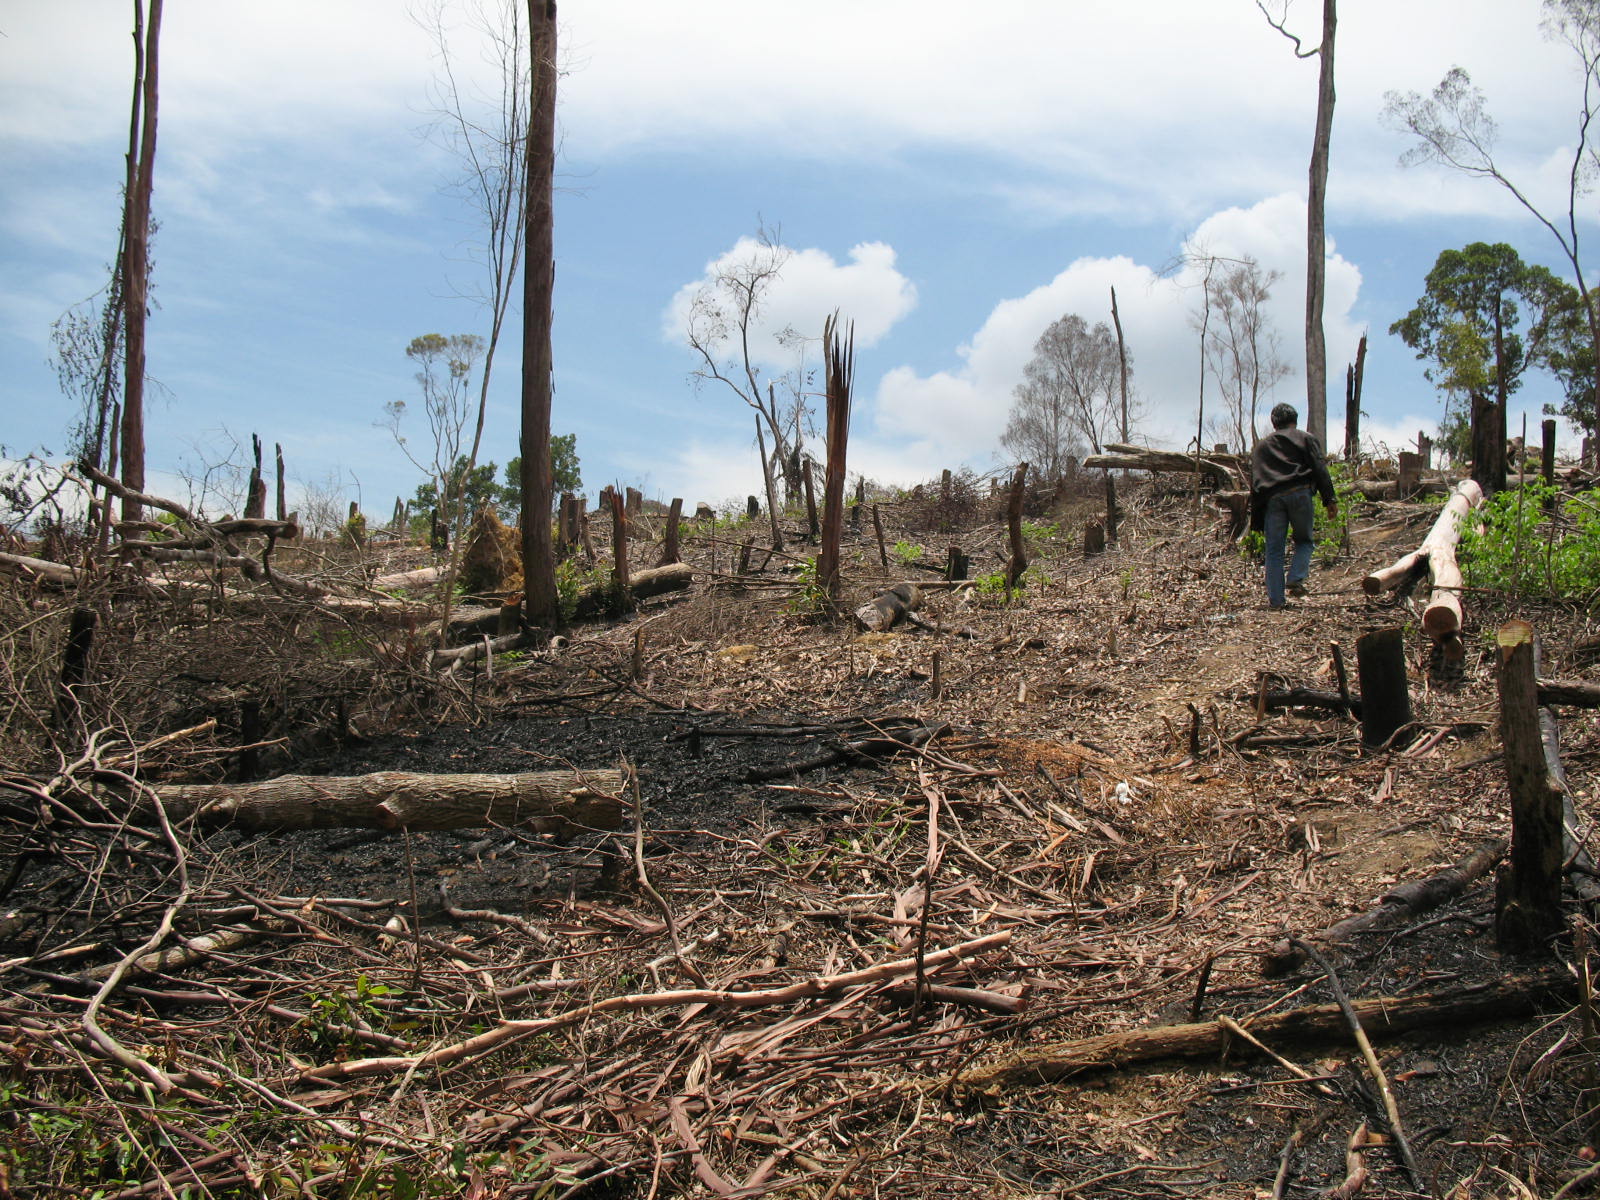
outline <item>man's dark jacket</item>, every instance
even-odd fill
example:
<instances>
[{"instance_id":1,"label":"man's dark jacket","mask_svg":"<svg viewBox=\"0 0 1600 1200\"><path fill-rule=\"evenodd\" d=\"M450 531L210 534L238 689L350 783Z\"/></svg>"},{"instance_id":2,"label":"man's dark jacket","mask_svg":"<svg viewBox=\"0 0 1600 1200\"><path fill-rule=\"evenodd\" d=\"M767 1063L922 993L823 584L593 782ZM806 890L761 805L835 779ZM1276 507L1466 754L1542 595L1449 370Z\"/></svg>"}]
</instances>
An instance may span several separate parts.
<instances>
[{"instance_id":1,"label":"man's dark jacket","mask_svg":"<svg viewBox=\"0 0 1600 1200\"><path fill-rule=\"evenodd\" d=\"M1307 486L1314 486L1328 508L1336 503L1335 491L1318 440L1297 425L1272 431L1259 441L1252 455L1251 478L1251 529L1263 529L1267 503L1273 496Z\"/></svg>"}]
</instances>

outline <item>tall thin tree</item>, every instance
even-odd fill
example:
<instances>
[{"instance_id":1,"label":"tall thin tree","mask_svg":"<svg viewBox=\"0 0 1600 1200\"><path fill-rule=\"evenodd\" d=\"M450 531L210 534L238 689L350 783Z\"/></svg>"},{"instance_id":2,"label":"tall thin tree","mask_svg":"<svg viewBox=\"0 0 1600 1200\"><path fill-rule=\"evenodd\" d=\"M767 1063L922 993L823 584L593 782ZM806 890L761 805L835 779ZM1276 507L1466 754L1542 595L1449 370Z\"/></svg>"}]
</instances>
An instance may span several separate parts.
<instances>
[{"instance_id":1,"label":"tall thin tree","mask_svg":"<svg viewBox=\"0 0 1600 1200\"><path fill-rule=\"evenodd\" d=\"M1288 0L1284 4L1283 15L1275 20L1262 0L1256 2L1271 26L1293 43L1297 58L1319 58L1318 102L1313 147L1310 163L1307 204L1307 264L1305 332L1307 407L1306 430L1326 446L1326 351L1323 325L1326 247L1325 206L1333 114L1335 105L1334 59L1336 24L1336 0L1323 0L1321 41L1314 49L1305 49L1300 38L1286 30Z\"/></svg>"},{"instance_id":2,"label":"tall thin tree","mask_svg":"<svg viewBox=\"0 0 1600 1200\"><path fill-rule=\"evenodd\" d=\"M148 310L149 236L157 134L159 43L163 0L150 0L147 24L144 0L134 0L135 90L131 111L120 291L124 310L124 392L121 422L121 467L123 484L136 493L145 490L145 452L143 400L146 359L146 319ZM123 520L139 521L143 508L137 500L123 499Z\"/></svg>"},{"instance_id":3,"label":"tall thin tree","mask_svg":"<svg viewBox=\"0 0 1600 1200\"><path fill-rule=\"evenodd\" d=\"M530 59L530 94L524 222L523 352L521 402L521 536L525 591L524 610L528 620L550 627L560 619L550 519L553 482L550 447L553 360L551 338L554 281L553 228L557 27L555 0L528 0Z\"/></svg>"}]
</instances>

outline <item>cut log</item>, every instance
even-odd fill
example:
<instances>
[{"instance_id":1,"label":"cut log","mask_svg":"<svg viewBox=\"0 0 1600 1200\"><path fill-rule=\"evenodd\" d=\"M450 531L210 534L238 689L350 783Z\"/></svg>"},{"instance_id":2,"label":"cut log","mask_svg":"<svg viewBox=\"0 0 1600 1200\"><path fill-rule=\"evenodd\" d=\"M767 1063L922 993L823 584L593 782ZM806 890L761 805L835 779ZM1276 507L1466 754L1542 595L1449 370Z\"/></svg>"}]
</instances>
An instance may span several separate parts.
<instances>
[{"instance_id":1,"label":"cut log","mask_svg":"<svg viewBox=\"0 0 1600 1200\"><path fill-rule=\"evenodd\" d=\"M693 579L693 567L684 563L674 563L633 573L629 578L628 593L636 600L646 599L669 592L689 588ZM610 583L589 588L581 593L576 604L575 616L590 617L612 611L615 594L614 588Z\"/></svg>"},{"instance_id":2,"label":"cut log","mask_svg":"<svg viewBox=\"0 0 1600 1200\"><path fill-rule=\"evenodd\" d=\"M857 608L854 614L856 620L868 631L877 632L888 630L920 606L923 600L923 592L916 583L900 583L888 589L867 603Z\"/></svg>"},{"instance_id":3,"label":"cut log","mask_svg":"<svg viewBox=\"0 0 1600 1200\"><path fill-rule=\"evenodd\" d=\"M388 772L352 777L283 776L254 784L158 785L153 789L171 819L237 826L245 829L370 828L413 831L506 826L532 821L555 830L618 829L621 823L621 774L614 769L579 772L564 771L506 775L477 774L439 775Z\"/></svg>"},{"instance_id":4,"label":"cut log","mask_svg":"<svg viewBox=\"0 0 1600 1200\"><path fill-rule=\"evenodd\" d=\"M1600 685L1578 681L1541 679L1538 684L1538 701L1540 705L1563 705L1586 708L1600 707Z\"/></svg>"},{"instance_id":5,"label":"cut log","mask_svg":"<svg viewBox=\"0 0 1600 1200\"><path fill-rule=\"evenodd\" d=\"M427 585L436 583L443 572L443 568L434 566L379 576L372 580L369 586L374 590L387 591Z\"/></svg>"},{"instance_id":6,"label":"cut log","mask_svg":"<svg viewBox=\"0 0 1600 1200\"><path fill-rule=\"evenodd\" d=\"M1563 788L1548 769L1538 713L1534 631L1527 622L1512 619L1497 631L1500 724L1512 819L1512 847L1507 868L1501 873L1496 899L1496 940L1502 954L1549 956L1553 951L1552 940L1564 925L1560 904L1564 829Z\"/></svg>"},{"instance_id":7,"label":"cut log","mask_svg":"<svg viewBox=\"0 0 1600 1200\"><path fill-rule=\"evenodd\" d=\"M1391 928L1454 899L1466 891L1470 885L1480 879L1504 857L1508 843L1503 839L1494 839L1479 846L1451 867L1397 887L1382 897L1378 906L1366 912L1354 915L1302 940L1324 947L1347 943L1358 933ZM1306 960L1306 954L1286 938L1277 942L1263 958L1263 975L1278 976L1295 969Z\"/></svg>"},{"instance_id":8,"label":"cut log","mask_svg":"<svg viewBox=\"0 0 1600 1200\"><path fill-rule=\"evenodd\" d=\"M1198 473L1211 489L1223 491L1239 489L1244 486L1244 473L1237 456L1209 454L1197 456L1191 453L1161 450L1122 444L1108 444L1103 454L1090 455L1084 459L1083 466L1113 469L1130 469L1157 472L1178 472L1192 475Z\"/></svg>"},{"instance_id":9,"label":"cut log","mask_svg":"<svg viewBox=\"0 0 1600 1200\"><path fill-rule=\"evenodd\" d=\"M1232 1035L1221 1021L1140 1028L1015 1052L992 1065L971 1070L957 1077L958 1088L998 1098L1007 1091L1060 1081L1088 1073L1174 1058L1214 1058L1225 1050L1241 1058L1257 1057L1261 1051ZM1507 975L1479 984L1436 992L1356 1000L1352 1005L1369 1038L1389 1037L1416 1029L1448 1030L1463 1024L1511 1019L1540 1011L1551 1004L1569 1004L1576 990L1575 979L1558 969L1526 974ZM1270 1043L1339 1041L1348 1037L1348 1024L1339 1004L1323 1004L1261 1017L1242 1023L1253 1036Z\"/></svg>"},{"instance_id":10,"label":"cut log","mask_svg":"<svg viewBox=\"0 0 1600 1200\"><path fill-rule=\"evenodd\" d=\"M1363 581L1363 588L1370 596L1392 589L1413 578L1425 567L1431 575L1433 590L1423 617L1423 628L1436 642L1448 640L1452 645L1458 643L1462 617L1460 594L1463 579L1455 557L1462 524L1469 513L1483 503L1483 491L1477 483L1470 479L1459 482L1427 536L1417 550L1401 557L1388 567L1368 575Z\"/></svg>"}]
</instances>

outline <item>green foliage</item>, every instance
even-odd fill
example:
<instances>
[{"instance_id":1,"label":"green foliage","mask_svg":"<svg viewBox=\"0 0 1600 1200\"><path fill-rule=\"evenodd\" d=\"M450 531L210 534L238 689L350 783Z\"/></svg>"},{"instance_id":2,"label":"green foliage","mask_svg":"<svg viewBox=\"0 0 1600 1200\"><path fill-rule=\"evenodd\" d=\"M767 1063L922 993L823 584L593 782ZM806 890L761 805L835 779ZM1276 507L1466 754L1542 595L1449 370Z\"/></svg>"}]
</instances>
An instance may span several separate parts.
<instances>
[{"instance_id":1,"label":"green foliage","mask_svg":"<svg viewBox=\"0 0 1600 1200\"><path fill-rule=\"evenodd\" d=\"M829 609L831 602L826 590L822 585L818 573L817 559L813 557L805 560L799 565L796 578L800 588L788 601L789 610L799 615L811 617L824 613Z\"/></svg>"},{"instance_id":2,"label":"green foliage","mask_svg":"<svg viewBox=\"0 0 1600 1200\"><path fill-rule=\"evenodd\" d=\"M336 1054L349 1053L360 1044L349 1032L350 1027L364 1025L382 1029L389 1024L388 1017L379 1003L382 999L401 994L399 989L379 983L374 983L364 974L358 974L353 992L336 985L331 990L307 996L307 1013L302 1028L312 1046L320 1050Z\"/></svg>"},{"instance_id":3,"label":"green foliage","mask_svg":"<svg viewBox=\"0 0 1600 1200\"><path fill-rule=\"evenodd\" d=\"M550 441L550 453L552 472L552 505L558 504L563 492L580 493L583 487L575 433L552 435ZM521 456L517 455L508 461L504 469L504 484L497 490L502 519L513 522L517 520L521 506Z\"/></svg>"},{"instance_id":4,"label":"green foliage","mask_svg":"<svg viewBox=\"0 0 1600 1200\"><path fill-rule=\"evenodd\" d=\"M555 573L558 601L563 621L571 621L576 614L578 603L583 594L592 588L606 585L609 581L608 575L599 568L582 566L575 558L570 558L557 564Z\"/></svg>"},{"instance_id":5,"label":"green foliage","mask_svg":"<svg viewBox=\"0 0 1600 1200\"><path fill-rule=\"evenodd\" d=\"M1038 568L1030 567L1024 571L1015 590L1008 589L1005 569L973 578L974 593L979 603L985 606L1002 606L1010 603L1014 597L1024 592L1031 586L1039 588L1048 587L1053 581Z\"/></svg>"},{"instance_id":6,"label":"green foliage","mask_svg":"<svg viewBox=\"0 0 1600 1200\"><path fill-rule=\"evenodd\" d=\"M1329 465L1339 511L1337 518L1330 518L1320 496L1316 496L1314 512L1316 545L1314 556L1315 561L1327 565L1335 561L1348 547L1348 533L1353 506L1364 498L1355 487L1352 472L1345 464L1336 462Z\"/></svg>"},{"instance_id":7,"label":"green foliage","mask_svg":"<svg viewBox=\"0 0 1600 1200\"><path fill-rule=\"evenodd\" d=\"M1466 585L1500 590L1519 595L1571 600L1591 593L1600 586L1600 489L1563 497L1558 489L1536 480L1494 495L1462 532L1460 558ZM1554 503L1554 515L1545 514L1546 503Z\"/></svg>"},{"instance_id":8,"label":"green foliage","mask_svg":"<svg viewBox=\"0 0 1600 1200\"><path fill-rule=\"evenodd\" d=\"M903 565L909 566L918 562L924 557L924 547L905 540L901 540L896 542L891 552L895 559Z\"/></svg>"},{"instance_id":9,"label":"green foliage","mask_svg":"<svg viewBox=\"0 0 1600 1200\"><path fill-rule=\"evenodd\" d=\"M1238 540L1238 552L1241 558L1251 561L1259 561L1264 557L1266 543L1265 534L1259 530L1249 530ZM1124 600L1128 597L1124 586Z\"/></svg>"}]
</instances>

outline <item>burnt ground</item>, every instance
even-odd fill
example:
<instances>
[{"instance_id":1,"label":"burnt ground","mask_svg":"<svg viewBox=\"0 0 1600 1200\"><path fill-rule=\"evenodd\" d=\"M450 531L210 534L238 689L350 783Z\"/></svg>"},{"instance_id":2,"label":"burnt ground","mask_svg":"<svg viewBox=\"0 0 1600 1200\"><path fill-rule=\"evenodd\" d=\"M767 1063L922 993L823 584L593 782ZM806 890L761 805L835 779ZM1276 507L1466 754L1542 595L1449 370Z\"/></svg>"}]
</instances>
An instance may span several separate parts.
<instances>
[{"instance_id":1,"label":"burnt ground","mask_svg":"<svg viewBox=\"0 0 1600 1200\"><path fill-rule=\"evenodd\" d=\"M1509 831L1496 735L1492 632L1509 615L1526 616L1544 635L1546 675L1593 679L1591 615L1483 595L1469 599L1464 661L1433 662L1412 607L1365 598L1359 577L1420 541L1430 509L1374 504L1353 517L1350 552L1314 569L1311 596L1287 613L1264 610L1257 572L1181 499L1145 491L1130 502L1119 547L1090 560L1078 553L1083 515L1037 525L1029 549L1041 573L1016 600L932 592L923 611L944 630L868 634L807 614L780 559L753 577L714 576L623 621L575 630L567 644L459 678L439 716L374 704L356 713L351 741L298 752L293 769L309 774L514 772L631 765L646 812L642 864L674 927L638 880L632 828L559 838L511 829L384 835L362 832L196 833L213 910L244 893L297 923L267 943L151 980L115 1011L176 1072L191 1041L289 1104L255 1103L326 1123L297 1141L239 1100L227 1135L215 1131L215 1093L165 1109L170 1125L212 1111L205 1138L230 1165L194 1171L219 1195L419 1194L657 1196L1312 1196L1347 1180L1347 1142L1364 1121L1373 1132L1360 1195L1552 1196L1594 1158L1594 1062L1582 1013L1544 989L1530 1014L1492 1023L1443 1019L1401 1036L1370 1030L1420 1172L1403 1171L1371 1074L1346 1034L1272 1045L1313 1082L1244 1048L982 1089L968 1075L1022 1050L1145 1026L1266 1015L1333 999L1317 967L1264 977L1260 955L1286 934L1311 935ZM1444 993L1530 971L1494 950L1492 875L1452 903L1329 952L1345 991L1358 998ZM1405 628L1416 726L1387 750L1366 751L1352 722L1310 709L1256 715L1259 683L1332 688L1331 643L1348 653L1365 630ZM598 1002L688 987L747 993L852 972L999 933L1007 936L929 978L964 991L916 997L909 975L766 1004L589 1007L577 1023L541 1022ZM3 953L32 957L31 993L13 971L9 1021L68 977L37 962L42 947L121 930L111 913L40 931L22 921ZM889 536L934 558L958 539L981 575L1001 563L1005 530L994 522L935 533L894 517ZM1592 803L1600 730L1592 713L1562 711L1563 756L1580 811ZM38 866L8 896L14 912L82 907L80 875ZM508 1021L534 1023L501 1047L445 1065L351 1066L460 1042ZM881 568L866 536L851 539L850 601L917 570ZM73 1044L20 1034L14 1057L68 1076ZM1558 962L1586 971L1588 918L1574 907ZM34 1126L15 1126L17 1174L41 1155ZM930 841L937 853L930 905L922 902ZM185 935L209 928L198 909L180 915ZM215 1046L223 1026L250 1045ZM642 629L643 673L629 668Z\"/></svg>"}]
</instances>

